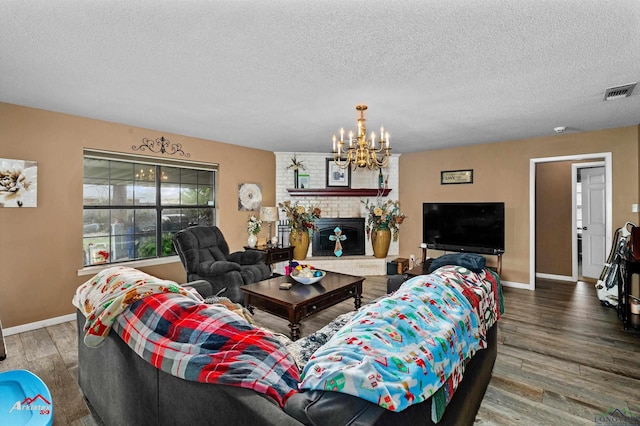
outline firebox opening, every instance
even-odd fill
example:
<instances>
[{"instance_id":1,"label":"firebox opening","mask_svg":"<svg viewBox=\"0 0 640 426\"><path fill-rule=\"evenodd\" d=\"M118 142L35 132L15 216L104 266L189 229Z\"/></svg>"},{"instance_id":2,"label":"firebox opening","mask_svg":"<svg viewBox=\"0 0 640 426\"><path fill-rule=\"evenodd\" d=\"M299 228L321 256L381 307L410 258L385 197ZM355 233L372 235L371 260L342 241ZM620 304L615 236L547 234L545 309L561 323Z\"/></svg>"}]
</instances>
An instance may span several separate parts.
<instances>
[{"instance_id":1,"label":"firebox opening","mask_svg":"<svg viewBox=\"0 0 640 426\"><path fill-rule=\"evenodd\" d=\"M365 255L365 237L364 218L322 218L315 221L318 229L313 233L312 248L312 256L335 256L334 252L336 245L335 239L336 235L335 228L339 227L341 231L341 235L346 237L340 241L342 248L342 256Z\"/></svg>"}]
</instances>

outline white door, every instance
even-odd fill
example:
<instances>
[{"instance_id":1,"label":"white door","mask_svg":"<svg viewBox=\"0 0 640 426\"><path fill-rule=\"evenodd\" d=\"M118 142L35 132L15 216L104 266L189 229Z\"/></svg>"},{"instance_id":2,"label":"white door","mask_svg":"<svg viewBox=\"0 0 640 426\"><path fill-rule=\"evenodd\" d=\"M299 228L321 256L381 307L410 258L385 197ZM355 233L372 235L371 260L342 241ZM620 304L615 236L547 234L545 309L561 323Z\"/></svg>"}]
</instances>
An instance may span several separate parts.
<instances>
[{"instance_id":1,"label":"white door","mask_svg":"<svg viewBox=\"0 0 640 426\"><path fill-rule=\"evenodd\" d=\"M582 188L582 272L583 277L598 278L603 270L606 255L606 234L605 183L605 167L580 168Z\"/></svg>"}]
</instances>

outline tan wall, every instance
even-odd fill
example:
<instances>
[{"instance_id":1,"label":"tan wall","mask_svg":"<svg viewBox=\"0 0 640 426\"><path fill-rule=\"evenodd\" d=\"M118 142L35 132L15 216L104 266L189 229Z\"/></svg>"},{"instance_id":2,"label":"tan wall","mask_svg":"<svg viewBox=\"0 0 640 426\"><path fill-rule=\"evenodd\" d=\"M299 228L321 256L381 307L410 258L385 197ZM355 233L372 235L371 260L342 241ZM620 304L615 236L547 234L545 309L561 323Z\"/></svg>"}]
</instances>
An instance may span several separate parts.
<instances>
[{"instance_id":1,"label":"tan wall","mask_svg":"<svg viewBox=\"0 0 640 426\"><path fill-rule=\"evenodd\" d=\"M540 163L536 165L536 272L562 276L572 276L572 270L572 194L571 169L572 161L558 162Z\"/></svg>"},{"instance_id":2,"label":"tan wall","mask_svg":"<svg viewBox=\"0 0 640 426\"><path fill-rule=\"evenodd\" d=\"M77 271L83 267L82 241L83 221L82 204L83 148L90 148L132 153L132 145L139 146L143 137L154 139L163 136L181 144L192 160L219 164L218 197L218 222L232 250L241 249L247 240L246 221L250 212L239 212L237 205L237 189L239 183L250 182L262 184L264 205L275 205L275 158L272 152L247 148L168 133L0 103L0 158L33 160L38 162L38 208L0 208L0 317L5 328L68 314L75 312L70 300L76 288L90 277L77 275ZM180 262L140 269L163 278L183 282L186 276ZM166 155L165 158L180 158Z\"/></svg>"},{"instance_id":3,"label":"tan wall","mask_svg":"<svg viewBox=\"0 0 640 426\"><path fill-rule=\"evenodd\" d=\"M547 137L403 154L400 158L400 199L403 211L409 216L401 229L400 256L405 257L418 253L422 237L422 203L426 201L504 201L506 205L505 254L503 260L503 280L529 284L529 175L530 159L588 153L611 152L613 169L613 225L614 229L629 221L638 222L639 215L631 212L631 203L638 203L640 173L638 160L640 147L639 126L580 133L572 133ZM462 185L440 185L440 170L474 169L474 183Z\"/></svg>"},{"instance_id":4,"label":"tan wall","mask_svg":"<svg viewBox=\"0 0 640 426\"><path fill-rule=\"evenodd\" d=\"M38 208L0 208L0 317L5 328L72 313L71 298L77 286L89 278L76 275L82 267L82 149L90 148L131 153L131 145L139 145L143 137L154 139L161 136L182 144L193 160L220 163L218 188L218 222L234 251L246 243L246 220L249 214L237 211L237 187L239 183L252 182L262 184L264 205L275 205L275 161L273 153L173 134L0 103L0 157L38 161ZM503 277L507 281L527 283L529 270L529 159L565 155L609 151L613 153L613 227L617 228L626 221L639 222L639 215L630 212L630 206L640 198L640 136L638 126L623 128L406 154L400 157L400 199L403 210L409 217L401 227L400 256L419 255L422 232L422 201L506 201L506 253L504 258ZM440 185L440 170L474 169L474 185ZM140 269L163 278L182 281L185 277L181 264L174 263Z\"/></svg>"}]
</instances>

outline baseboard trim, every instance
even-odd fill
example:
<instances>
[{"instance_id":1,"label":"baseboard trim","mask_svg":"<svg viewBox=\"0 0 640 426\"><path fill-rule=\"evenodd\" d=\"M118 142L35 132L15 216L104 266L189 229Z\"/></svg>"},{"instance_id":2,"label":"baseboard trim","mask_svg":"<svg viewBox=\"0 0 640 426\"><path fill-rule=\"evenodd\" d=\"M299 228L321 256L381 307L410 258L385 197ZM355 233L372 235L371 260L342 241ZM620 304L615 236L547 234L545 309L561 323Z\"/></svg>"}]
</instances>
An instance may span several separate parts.
<instances>
[{"instance_id":1,"label":"baseboard trim","mask_svg":"<svg viewBox=\"0 0 640 426\"><path fill-rule=\"evenodd\" d=\"M76 314L70 314L61 316L44 320L12 327L6 328L3 331L4 335L7 336L35 330L49 326L55 325L74 320L76 318Z\"/></svg>"},{"instance_id":2,"label":"baseboard trim","mask_svg":"<svg viewBox=\"0 0 640 426\"><path fill-rule=\"evenodd\" d=\"M516 288L520 289L533 290L529 284L514 282L507 281L501 280L500 282L503 287L507 287Z\"/></svg>"},{"instance_id":3,"label":"baseboard trim","mask_svg":"<svg viewBox=\"0 0 640 426\"><path fill-rule=\"evenodd\" d=\"M553 280L562 281L576 281L570 276L566 276L550 274L541 273L537 273L535 274L536 278Z\"/></svg>"}]
</instances>

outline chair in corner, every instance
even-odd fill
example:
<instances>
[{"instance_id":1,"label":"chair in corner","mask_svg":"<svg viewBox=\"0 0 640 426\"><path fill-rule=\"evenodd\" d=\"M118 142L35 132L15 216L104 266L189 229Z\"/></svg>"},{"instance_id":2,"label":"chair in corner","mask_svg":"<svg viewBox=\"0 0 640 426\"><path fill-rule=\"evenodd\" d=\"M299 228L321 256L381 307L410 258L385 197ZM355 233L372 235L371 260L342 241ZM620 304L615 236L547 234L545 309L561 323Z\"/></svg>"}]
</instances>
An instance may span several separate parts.
<instances>
[{"instance_id":1,"label":"chair in corner","mask_svg":"<svg viewBox=\"0 0 640 426\"><path fill-rule=\"evenodd\" d=\"M187 274L187 282L199 280L205 280L211 283L214 292L237 303L243 303L243 296L240 286L268 279L272 273L270 267L264 263L264 254L253 250L230 253L228 244L219 228L214 226L193 226L177 232L173 238L174 247L182 262Z\"/></svg>"}]
</instances>

